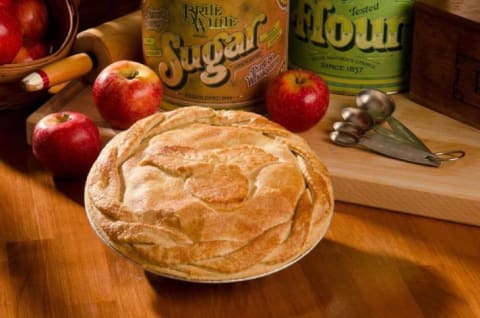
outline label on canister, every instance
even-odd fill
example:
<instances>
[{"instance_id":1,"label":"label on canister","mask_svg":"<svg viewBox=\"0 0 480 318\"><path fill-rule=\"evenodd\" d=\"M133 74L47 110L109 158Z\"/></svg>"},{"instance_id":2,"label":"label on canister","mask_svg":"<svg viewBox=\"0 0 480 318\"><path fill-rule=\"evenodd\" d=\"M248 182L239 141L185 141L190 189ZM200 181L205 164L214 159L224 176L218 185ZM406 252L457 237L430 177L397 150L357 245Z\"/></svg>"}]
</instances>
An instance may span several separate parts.
<instances>
[{"instance_id":1,"label":"label on canister","mask_svg":"<svg viewBox=\"0 0 480 318\"><path fill-rule=\"evenodd\" d=\"M373 87L390 93L399 92L408 88L408 61L410 53L413 21L412 14L414 0L379 0L375 1L359 0L292 0L289 42L289 58L290 66L308 69L320 74L327 82L331 91L335 93L348 94L355 94L362 88Z\"/></svg>"},{"instance_id":2,"label":"label on canister","mask_svg":"<svg viewBox=\"0 0 480 318\"><path fill-rule=\"evenodd\" d=\"M288 0L203 1L193 0L176 1L164 0L144 0L142 6L143 21L142 28L144 62L157 72L164 86L164 100L168 102L165 108L192 105L202 105L217 108L249 108L263 101L266 84L276 75L287 68L288 44Z\"/></svg>"}]
</instances>

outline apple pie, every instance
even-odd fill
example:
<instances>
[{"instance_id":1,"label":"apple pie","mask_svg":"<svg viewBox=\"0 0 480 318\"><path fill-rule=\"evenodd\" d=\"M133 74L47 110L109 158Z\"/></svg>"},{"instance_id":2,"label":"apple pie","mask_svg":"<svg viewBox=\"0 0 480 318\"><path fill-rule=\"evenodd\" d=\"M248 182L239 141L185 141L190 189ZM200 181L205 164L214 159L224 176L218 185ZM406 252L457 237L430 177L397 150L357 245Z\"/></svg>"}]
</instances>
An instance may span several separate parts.
<instances>
[{"instance_id":1,"label":"apple pie","mask_svg":"<svg viewBox=\"0 0 480 318\"><path fill-rule=\"evenodd\" d=\"M202 282L227 282L251 279L273 273L293 263L312 249L327 232L333 212L333 191L327 170L305 140L260 115L251 112L235 110L215 110L211 108L193 106L156 114L141 120L109 141L90 170L85 187L85 208L92 226L107 245L150 272L177 279Z\"/></svg>"}]
</instances>

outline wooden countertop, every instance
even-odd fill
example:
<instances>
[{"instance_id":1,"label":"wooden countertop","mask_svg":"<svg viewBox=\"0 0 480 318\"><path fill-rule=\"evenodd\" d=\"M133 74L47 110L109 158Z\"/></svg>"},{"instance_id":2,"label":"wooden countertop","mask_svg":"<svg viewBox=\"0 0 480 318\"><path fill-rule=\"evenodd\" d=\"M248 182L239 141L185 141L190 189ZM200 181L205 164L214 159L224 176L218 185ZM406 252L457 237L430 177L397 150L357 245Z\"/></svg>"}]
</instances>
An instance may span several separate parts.
<instances>
[{"instance_id":1,"label":"wooden countertop","mask_svg":"<svg viewBox=\"0 0 480 318\"><path fill-rule=\"evenodd\" d=\"M25 122L29 109L17 111L2 111L0 115L0 317L288 317L480 317L480 227L464 225L337 202L333 222L327 235L311 253L294 265L280 272L264 278L247 282L219 285L192 284L148 275L140 268L108 249L94 233L85 217L83 205L83 180L69 181L53 179L39 166L25 141Z\"/></svg>"}]
</instances>

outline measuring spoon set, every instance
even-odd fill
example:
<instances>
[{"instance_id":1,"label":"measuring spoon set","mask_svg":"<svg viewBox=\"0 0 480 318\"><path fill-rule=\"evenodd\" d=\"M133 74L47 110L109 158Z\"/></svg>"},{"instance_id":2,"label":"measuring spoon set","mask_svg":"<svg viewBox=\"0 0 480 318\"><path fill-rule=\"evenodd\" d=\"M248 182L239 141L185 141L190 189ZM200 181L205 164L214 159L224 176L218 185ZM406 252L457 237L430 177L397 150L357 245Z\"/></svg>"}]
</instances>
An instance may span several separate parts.
<instances>
[{"instance_id":1,"label":"measuring spoon set","mask_svg":"<svg viewBox=\"0 0 480 318\"><path fill-rule=\"evenodd\" d=\"M413 163L435 167L439 167L443 161L452 161L457 160L465 156L465 152L461 150L454 150L443 152L433 152L407 127L401 122L393 116L395 109L395 104L392 98L382 91L375 89L363 89L356 96L356 107L346 107L342 109L341 114L343 121L338 121L333 124L333 130L330 135L331 141L338 145L348 147L360 145L374 152L388 157Z\"/></svg>"}]
</instances>

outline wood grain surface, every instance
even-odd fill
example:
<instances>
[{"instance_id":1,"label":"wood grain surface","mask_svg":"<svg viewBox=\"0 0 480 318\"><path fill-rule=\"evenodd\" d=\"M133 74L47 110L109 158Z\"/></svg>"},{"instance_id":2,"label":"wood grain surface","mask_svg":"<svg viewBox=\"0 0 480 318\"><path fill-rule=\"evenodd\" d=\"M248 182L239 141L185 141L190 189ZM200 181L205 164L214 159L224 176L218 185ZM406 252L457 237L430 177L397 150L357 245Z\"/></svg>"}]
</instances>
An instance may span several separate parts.
<instances>
[{"instance_id":1,"label":"wood grain surface","mask_svg":"<svg viewBox=\"0 0 480 318\"><path fill-rule=\"evenodd\" d=\"M417 102L456 119L480 129L480 97L478 89L478 74L480 70L480 2L476 0L452 0L448 1L430 0L420 0L415 2L414 27L410 68L411 70L409 92L410 97Z\"/></svg>"},{"instance_id":2,"label":"wood grain surface","mask_svg":"<svg viewBox=\"0 0 480 318\"><path fill-rule=\"evenodd\" d=\"M61 180L50 177L38 164L25 141L26 135L24 126L29 110L1 112L0 120L0 317L143 317L195 318L236 317L409 317L480 317L480 228L419 217L337 202L333 222L326 237L311 253L294 265L280 272L261 279L240 283L217 285L193 284L152 276L106 247L91 228L85 216L83 204L83 180Z\"/></svg>"},{"instance_id":3,"label":"wood grain surface","mask_svg":"<svg viewBox=\"0 0 480 318\"><path fill-rule=\"evenodd\" d=\"M78 8L78 12L80 17L79 26L80 31L93 27L138 9L141 5L141 0L104 0L100 1L92 0L75 0L79 3Z\"/></svg>"},{"instance_id":4,"label":"wood grain surface","mask_svg":"<svg viewBox=\"0 0 480 318\"><path fill-rule=\"evenodd\" d=\"M329 169L333 179L333 184L337 200L396 211L454 221L469 224L480 225L480 193L478 189L480 177L480 130L464 124L413 102L405 95L392 95L397 105L397 109L394 115L417 134L433 151L464 150L467 156L456 162L446 162L439 168L427 167L391 159L357 148L346 148L334 145L328 138L334 122L341 119L340 112L345 105L355 105L353 96L332 95L328 112L317 126L301 134L309 143ZM30 116L27 121L27 143L36 122L45 115L54 111L71 110L83 112L92 118L100 128L104 143L117 133L101 117L95 108L91 94L91 87L77 82L73 82L68 88L55 96Z\"/></svg>"}]
</instances>

